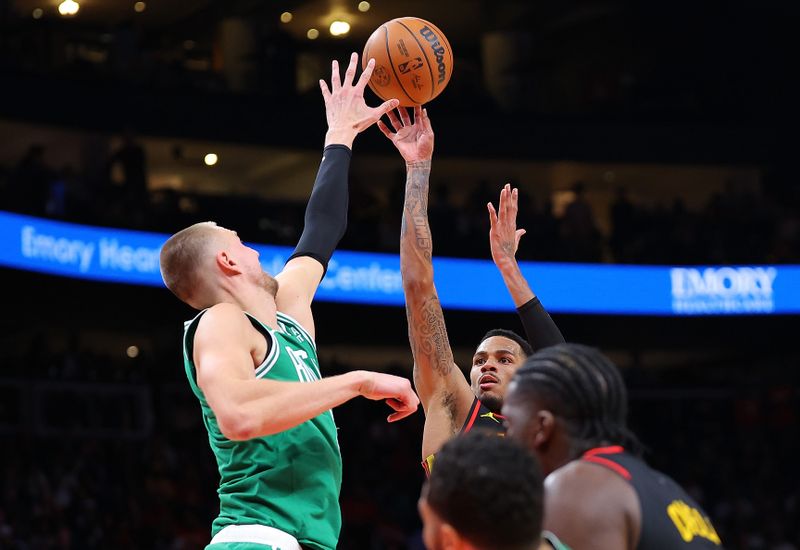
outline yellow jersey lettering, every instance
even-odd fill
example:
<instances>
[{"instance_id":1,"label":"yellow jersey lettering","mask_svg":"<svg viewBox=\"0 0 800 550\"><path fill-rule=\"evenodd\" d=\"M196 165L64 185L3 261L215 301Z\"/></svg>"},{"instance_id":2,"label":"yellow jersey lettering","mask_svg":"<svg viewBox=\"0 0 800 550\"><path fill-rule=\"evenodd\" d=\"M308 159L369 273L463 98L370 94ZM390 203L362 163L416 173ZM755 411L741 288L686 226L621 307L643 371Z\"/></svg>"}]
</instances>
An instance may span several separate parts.
<instances>
[{"instance_id":1,"label":"yellow jersey lettering","mask_svg":"<svg viewBox=\"0 0 800 550\"><path fill-rule=\"evenodd\" d=\"M667 508L667 514L673 522L684 541L688 543L692 541L695 537L700 537L710 541L717 545L721 545L721 541L718 535L708 517L704 517L698 510L681 501L673 501Z\"/></svg>"}]
</instances>

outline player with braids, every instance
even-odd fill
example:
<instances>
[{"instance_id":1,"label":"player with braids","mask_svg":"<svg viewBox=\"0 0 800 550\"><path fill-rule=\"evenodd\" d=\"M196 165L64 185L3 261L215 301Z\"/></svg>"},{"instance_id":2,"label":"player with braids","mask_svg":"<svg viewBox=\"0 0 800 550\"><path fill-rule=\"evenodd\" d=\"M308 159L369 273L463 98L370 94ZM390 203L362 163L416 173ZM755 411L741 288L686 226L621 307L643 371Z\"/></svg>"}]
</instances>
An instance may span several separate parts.
<instances>
[{"instance_id":1,"label":"player with braids","mask_svg":"<svg viewBox=\"0 0 800 550\"><path fill-rule=\"evenodd\" d=\"M669 477L649 467L641 458L641 444L627 426L627 390L617 366L596 349L576 344L561 344L540 351L529 357L511 381L502 410L510 437L530 448L537 457L545 477L545 529L554 533L573 550L595 549L650 550L721 548L721 541L708 517L691 497Z\"/></svg>"}]
</instances>

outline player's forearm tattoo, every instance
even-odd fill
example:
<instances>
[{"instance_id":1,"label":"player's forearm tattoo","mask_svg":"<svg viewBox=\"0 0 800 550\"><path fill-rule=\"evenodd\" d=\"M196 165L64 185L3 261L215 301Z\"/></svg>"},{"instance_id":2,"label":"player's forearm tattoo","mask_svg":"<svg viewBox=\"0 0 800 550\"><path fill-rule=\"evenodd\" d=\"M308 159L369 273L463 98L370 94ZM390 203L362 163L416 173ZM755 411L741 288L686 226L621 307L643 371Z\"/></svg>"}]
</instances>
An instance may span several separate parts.
<instances>
[{"instance_id":1,"label":"player's forearm tattoo","mask_svg":"<svg viewBox=\"0 0 800 550\"><path fill-rule=\"evenodd\" d=\"M415 362L415 366L421 362L431 365L434 372L441 377L449 374L454 364L440 302L435 292L420 302L407 300L406 308L409 330L409 337Z\"/></svg>"},{"instance_id":2,"label":"player's forearm tattoo","mask_svg":"<svg viewBox=\"0 0 800 550\"><path fill-rule=\"evenodd\" d=\"M407 165L407 174L404 207L401 230L401 239L404 244L412 245L411 250L425 260L430 261L432 256L432 241L427 212L428 206L429 178L431 167L431 161L421 161Z\"/></svg>"},{"instance_id":3,"label":"player's forearm tattoo","mask_svg":"<svg viewBox=\"0 0 800 550\"><path fill-rule=\"evenodd\" d=\"M411 277L417 265L426 269L431 269L432 249L432 241L427 212L428 206L429 178L431 167L431 161L422 161L407 165L407 175L403 216L401 232L401 267L404 277ZM420 296L407 296L407 315L409 327L409 338L416 363L429 364L435 373L440 376L446 376L453 367L453 359L440 302L431 281L429 294Z\"/></svg>"}]
</instances>

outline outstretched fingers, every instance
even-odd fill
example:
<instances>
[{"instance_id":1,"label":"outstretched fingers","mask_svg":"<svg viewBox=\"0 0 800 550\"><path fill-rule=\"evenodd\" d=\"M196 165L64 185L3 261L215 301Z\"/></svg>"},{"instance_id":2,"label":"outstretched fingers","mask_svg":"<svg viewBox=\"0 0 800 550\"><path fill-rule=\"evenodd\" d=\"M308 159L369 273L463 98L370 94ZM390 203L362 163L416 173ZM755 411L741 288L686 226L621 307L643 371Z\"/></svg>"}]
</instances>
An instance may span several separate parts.
<instances>
[{"instance_id":1,"label":"outstretched fingers","mask_svg":"<svg viewBox=\"0 0 800 550\"><path fill-rule=\"evenodd\" d=\"M401 121L402 119L403 126L411 126L412 124L407 108L403 107L399 107L397 110L400 115Z\"/></svg>"},{"instance_id":2,"label":"outstretched fingers","mask_svg":"<svg viewBox=\"0 0 800 550\"><path fill-rule=\"evenodd\" d=\"M394 111L390 110L386 113L390 123L395 131L398 132L403 126L400 120L397 116Z\"/></svg>"},{"instance_id":3,"label":"outstretched fingers","mask_svg":"<svg viewBox=\"0 0 800 550\"><path fill-rule=\"evenodd\" d=\"M518 249L519 243L522 237L526 234L526 230L524 229L519 229L516 231L515 238L515 251Z\"/></svg>"},{"instance_id":4,"label":"outstretched fingers","mask_svg":"<svg viewBox=\"0 0 800 550\"><path fill-rule=\"evenodd\" d=\"M379 129L388 139L392 140L394 135L391 131L382 120L378 120L377 125Z\"/></svg>"},{"instance_id":5,"label":"outstretched fingers","mask_svg":"<svg viewBox=\"0 0 800 550\"><path fill-rule=\"evenodd\" d=\"M509 200L508 185L507 185L502 188L500 195L499 204L499 215L500 219L504 221L507 220L508 214L508 204Z\"/></svg>"},{"instance_id":6,"label":"outstretched fingers","mask_svg":"<svg viewBox=\"0 0 800 550\"><path fill-rule=\"evenodd\" d=\"M497 212L496 212L495 208L491 202L487 203L487 208L489 215L490 226L490 230L494 228L498 220Z\"/></svg>"},{"instance_id":7,"label":"outstretched fingers","mask_svg":"<svg viewBox=\"0 0 800 550\"><path fill-rule=\"evenodd\" d=\"M359 78L354 88L362 94L371 77L374 69L375 61L372 57L368 62L365 68Z\"/></svg>"},{"instance_id":8,"label":"outstretched fingers","mask_svg":"<svg viewBox=\"0 0 800 550\"><path fill-rule=\"evenodd\" d=\"M344 78L343 86L347 87L352 86L354 81L358 59L358 54L354 52L351 55L349 64L347 69L345 73L345 80Z\"/></svg>"},{"instance_id":9,"label":"outstretched fingers","mask_svg":"<svg viewBox=\"0 0 800 550\"><path fill-rule=\"evenodd\" d=\"M518 213L519 192L517 188L513 188L510 194L509 206L509 210L508 214L511 222L516 226L516 222Z\"/></svg>"},{"instance_id":10,"label":"outstretched fingers","mask_svg":"<svg viewBox=\"0 0 800 550\"><path fill-rule=\"evenodd\" d=\"M427 113L427 109L422 109L422 114L423 130L428 133L433 134L433 132L430 120Z\"/></svg>"},{"instance_id":11,"label":"outstretched fingers","mask_svg":"<svg viewBox=\"0 0 800 550\"><path fill-rule=\"evenodd\" d=\"M324 102L327 105L330 99L331 95L331 93L325 81L321 79L319 82Z\"/></svg>"},{"instance_id":12,"label":"outstretched fingers","mask_svg":"<svg viewBox=\"0 0 800 550\"><path fill-rule=\"evenodd\" d=\"M385 114L391 116L392 111L399 106L399 100L394 98L386 101L374 109L377 116L379 118Z\"/></svg>"},{"instance_id":13,"label":"outstretched fingers","mask_svg":"<svg viewBox=\"0 0 800 550\"><path fill-rule=\"evenodd\" d=\"M339 68L338 61L334 59L332 62L331 87L331 91L334 93L340 89L341 89L340 71Z\"/></svg>"},{"instance_id":14,"label":"outstretched fingers","mask_svg":"<svg viewBox=\"0 0 800 550\"><path fill-rule=\"evenodd\" d=\"M414 112L414 124L419 124L422 128L423 124L423 118L422 109L421 105L416 105L415 104L413 114Z\"/></svg>"}]
</instances>

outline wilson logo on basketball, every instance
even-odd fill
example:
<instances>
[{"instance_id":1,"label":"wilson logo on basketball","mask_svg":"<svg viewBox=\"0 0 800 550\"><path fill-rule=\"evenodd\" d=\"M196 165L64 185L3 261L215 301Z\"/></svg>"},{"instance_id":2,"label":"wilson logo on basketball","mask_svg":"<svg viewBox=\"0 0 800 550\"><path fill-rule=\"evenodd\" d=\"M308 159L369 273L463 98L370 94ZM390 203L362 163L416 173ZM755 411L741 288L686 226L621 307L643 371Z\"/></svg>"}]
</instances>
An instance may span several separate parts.
<instances>
[{"instance_id":1,"label":"wilson logo on basketball","mask_svg":"<svg viewBox=\"0 0 800 550\"><path fill-rule=\"evenodd\" d=\"M441 84L446 79L446 67L444 61L445 48L441 46L439 39L433 30L426 26L419 30L422 37L429 42L435 55L438 71L438 83Z\"/></svg>"}]
</instances>

